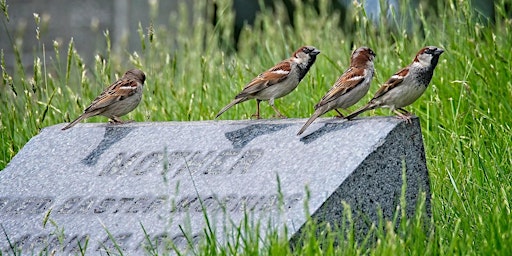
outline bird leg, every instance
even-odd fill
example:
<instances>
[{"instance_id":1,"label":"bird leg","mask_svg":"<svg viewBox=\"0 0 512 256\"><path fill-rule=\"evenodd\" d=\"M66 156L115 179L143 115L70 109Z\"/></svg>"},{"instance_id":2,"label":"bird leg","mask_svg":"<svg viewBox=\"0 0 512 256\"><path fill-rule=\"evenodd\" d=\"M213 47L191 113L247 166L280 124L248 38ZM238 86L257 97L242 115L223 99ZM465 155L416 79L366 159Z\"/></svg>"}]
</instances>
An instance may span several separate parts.
<instances>
[{"instance_id":1,"label":"bird leg","mask_svg":"<svg viewBox=\"0 0 512 256\"><path fill-rule=\"evenodd\" d=\"M333 109L339 114L335 117L340 118L345 118L343 114L337 109Z\"/></svg>"},{"instance_id":2,"label":"bird leg","mask_svg":"<svg viewBox=\"0 0 512 256\"><path fill-rule=\"evenodd\" d=\"M402 113L407 115L411 115L411 112L408 111L403 108L398 108L397 110L402 112Z\"/></svg>"},{"instance_id":3,"label":"bird leg","mask_svg":"<svg viewBox=\"0 0 512 256\"><path fill-rule=\"evenodd\" d=\"M276 113L278 118L288 118L280 112L275 106L274 103L274 99L270 99L269 101L269 105L273 108Z\"/></svg>"},{"instance_id":4,"label":"bird leg","mask_svg":"<svg viewBox=\"0 0 512 256\"><path fill-rule=\"evenodd\" d=\"M261 100L257 99L256 98L257 106L257 112L250 117L255 117L256 119L260 119L260 104Z\"/></svg>"},{"instance_id":5,"label":"bird leg","mask_svg":"<svg viewBox=\"0 0 512 256\"><path fill-rule=\"evenodd\" d=\"M133 122L133 120L128 120L124 121L120 118L116 116L112 116L109 121L110 124L115 124L113 125L122 124Z\"/></svg>"}]
</instances>

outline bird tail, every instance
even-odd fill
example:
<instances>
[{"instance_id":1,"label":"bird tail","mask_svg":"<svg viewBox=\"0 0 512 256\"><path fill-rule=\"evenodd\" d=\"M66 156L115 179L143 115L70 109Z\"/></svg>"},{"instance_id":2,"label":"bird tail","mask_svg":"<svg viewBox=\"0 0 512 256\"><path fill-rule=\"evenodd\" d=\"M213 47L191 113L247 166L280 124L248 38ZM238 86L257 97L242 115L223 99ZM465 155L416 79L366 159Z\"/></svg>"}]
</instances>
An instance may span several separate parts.
<instances>
[{"instance_id":1,"label":"bird tail","mask_svg":"<svg viewBox=\"0 0 512 256\"><path fill-rule=\"evenodd\" d=\"M236 98L231 102L219 111L217 115L216 114L215 119L217 118L226 111L233 106L237 104L245 101L249 99L246 97L242 97L240 98Z\"/></svg>"},{"instance_id":2,"label":"bird tail","mask_svg":"<svg viewBox=\"0 0 512 256\"><path fill-rule=\"evenodd\" d=\"M362 113L368 110L374 109L378 106L376 105L371 102L353 112L344 118L347 118L345 119L350 120Z\"/></svg>"},{"instance_id":3,"label":"bird tail","mask_svg":"<svg viewBox=\"0 0 512 256\"><path fill-rule=\"evenodd\" d=\"M91 113L84 113L82 114L76 119L60 130L66 130L74 126L78 123L86 118L90 117L91 115L92 117Z\"/></svg>"},{"instance_id":4,"label":"bird tail","mask_svg":"<svg viewBox=\"0 0 512 256\"><path fill-rule=\"evenodd\" d=\"M310 124L320 116L326 112L322 110L324 109L317 109L314 113L307 121L299 131L297 134L297 136L302 134L310 125Z\"/></svg>"}]
</instances>

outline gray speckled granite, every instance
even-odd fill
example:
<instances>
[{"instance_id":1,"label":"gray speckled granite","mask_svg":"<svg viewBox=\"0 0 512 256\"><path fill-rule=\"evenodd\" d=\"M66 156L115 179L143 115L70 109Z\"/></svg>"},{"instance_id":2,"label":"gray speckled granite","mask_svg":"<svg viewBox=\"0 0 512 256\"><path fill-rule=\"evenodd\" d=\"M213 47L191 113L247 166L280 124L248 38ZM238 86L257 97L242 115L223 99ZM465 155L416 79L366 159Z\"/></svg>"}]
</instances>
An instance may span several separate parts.
<instances>
[{"instance_id":1,"label":"gray speckled granite","mask_svg":"<svg viewBox=\"0 0 512 256\"><path fill-rule=\"evenodd\" d=\"M308 204L310 214L315 219L339 225L343 208L341 202L345 201L352 205L355 219L377 220L377 208L382 209L385 218L391 218L399 202L402 180L402 160L406 163L407 188L407 214L413 214L419 190L427 192L427 209L429 209L429 183L419 122L416 118L411 126L393 117L374 117L347 122L334 119L320 119L309 127L304 137L295 136L305 119L270 120L135 123L113 126L105 124L80 124L68 131L61 131L62 124L43 129L40 134L31 139L0 174L0 222L13 243L23 248L23 252L38 252L47 247L66 254L77 252L79 242L83 245L88 237L87 254L96 255L105 250L115 250L105 229L109 230L119 246L129 254L140 254L147 242L141 225L160 250L170 239L180 248L186 248L187 241L181 230L185 231L194 244L203 236L204 219L202 210L206 209L213 229L223 233L227 223L240 223L246 210L252 219L266 223L270 221L277 227L287 226L291 239L297 238L306 219L304 204L306 189L310 191ZM11 252L4 235L0 235L0 250ZM356 227L363 233L367 228L367 224L356 220ZM56 227L63 230L61 247ZM48 212L50 221L43 227L43 221Z\"/></svg>"}]
</instances>

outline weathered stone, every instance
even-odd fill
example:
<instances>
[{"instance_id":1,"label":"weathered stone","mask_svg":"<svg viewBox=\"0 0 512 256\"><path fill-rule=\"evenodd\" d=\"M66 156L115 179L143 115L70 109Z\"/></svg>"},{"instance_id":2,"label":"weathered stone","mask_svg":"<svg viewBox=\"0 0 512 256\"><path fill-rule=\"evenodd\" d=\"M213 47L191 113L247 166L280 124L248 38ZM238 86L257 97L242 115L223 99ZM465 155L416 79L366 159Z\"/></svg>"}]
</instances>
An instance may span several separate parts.
<instances>
[{"instance_id":1,"label":"weathered stone","mask_svg":"<svg viewBox=\"0 0 512 256\"><path fill-rule=\"evenodd\" d=\"M87 244L87 254L95 255L105 250L116 252L118 247L129 254L140 254L151 240L152 246L161 250L172 242L178 248L187 248L189 243L198 243L204 236L205 212L218 239L233 224L237 225L247 216L255 223L261 220L264 229L270 221L277 230L286 225L290 236L296 238L307 218L304 205L306 199L309 212L314 219L339 225L343 211L342 200L352 205L355 219L365 215L367 220L376 221L378 209L382 209L383 217L390 219L397 208L401 196L403 169L407 180L406 202L408 215L413 215L420 191L426 191L429 209L429 183L419 122L415 118L411 126L391 116L352 120L320 119L311 125L302 138L295 135L305 120L270 120L140 123L111 126L107 124L80 124L68 131L61 131L62 124L43 129L40 134L31 139L0 174L0 222L6 235L0 236L0 249L5 253L13 252L10 244L26 253L57 250L57 254L77 252ZM368 228L362 221L356 228L363 232Z\"/></svg>"}]
</instances>

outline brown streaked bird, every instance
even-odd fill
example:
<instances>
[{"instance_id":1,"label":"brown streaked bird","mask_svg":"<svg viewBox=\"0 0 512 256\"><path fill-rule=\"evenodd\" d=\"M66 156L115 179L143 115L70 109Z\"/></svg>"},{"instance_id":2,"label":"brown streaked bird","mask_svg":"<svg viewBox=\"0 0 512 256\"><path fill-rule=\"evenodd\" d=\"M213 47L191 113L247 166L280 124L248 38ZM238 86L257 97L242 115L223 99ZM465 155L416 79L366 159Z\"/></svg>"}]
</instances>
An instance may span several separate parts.
<instances>
[{"instance_id":1,"label":"brown streaked bird","mask_svg":"<svg viewBox=\"0 0 512 256\"><path fill-rule=\"evenodd\" d=\"M337 109L345 109L353 105L366 95L370 87L371 82L374 75L374 64L373 62L376 55L369 47L360 47L353 52L351 56L350 66L338 79L331 88L315 106L315 111L297 134L298 135L302 134L312 122L320 116L334 109L338 113L338 117L343 118L342 113Z\"/></svg>"},{"instance_id":2,"label":"brown streaked bird","mask_svg":"<svg viewBox=\"0 0 512 256\"><path fill-rule=\"evenodd\" d=\"M403 108L415 102L424 92L428 86L433 76L434 70L437 65L440 56L445 50L434 46L429 46L423 48L419 51L410 65L398 71L382 85L373 98L366 105L345 117L350 120L365 111L377 108L388 108L396 114L398 118L403 119L410 124L412 114Z\"/></svg>"},{"instance_id":3,"label":"brown streaked bird","mask_svg":"<svg viewBox=\"0 0 512 256\"><path fill-rule=\"evenodd\" d=\"M69 129L84 119L94 116L101 115L109 118L111 123L118 124L124 123L124 121L119 118L124 115L125 115L135 109L141 101L144 84L146 78L144 72L138 69L131 69L124 74L121 78L108 87L91 103L77 119L70 123L61 130Z\"/></svg>"},{"instance_id":4,"label":"brown streaked bird","mask_svg":"<svg viewBox=\"0 0 512 256\"><path fill-rule=\"evenodd\" d=\"M219 111L215 118L217 118L228 109L237 104L252 99L256 99L257 107L257 111L254 115L258 120L260 117L260 101L268 101L270 105L274 110L279 118L287 118L274 106L274 100L282 97L288 94L294 90L307 73L315 61L317 56L321 52L313 46L303 46L296 51L290 58L284 60L265 72L260 74L245 86L239 94L235 96L235 99Z\"/></svg>"}]
</instances>

